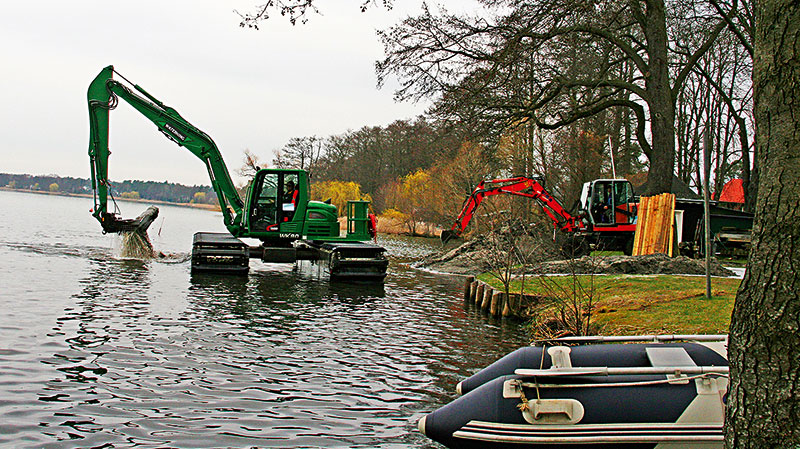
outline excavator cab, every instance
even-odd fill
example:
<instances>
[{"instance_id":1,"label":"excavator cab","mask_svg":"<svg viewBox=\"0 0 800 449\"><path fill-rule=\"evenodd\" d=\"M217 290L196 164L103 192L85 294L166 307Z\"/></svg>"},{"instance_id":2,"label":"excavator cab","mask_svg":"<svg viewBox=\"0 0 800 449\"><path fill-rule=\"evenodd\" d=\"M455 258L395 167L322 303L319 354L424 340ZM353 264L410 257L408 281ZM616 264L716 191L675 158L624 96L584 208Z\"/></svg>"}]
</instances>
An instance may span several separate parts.
<instances>
[{"instance_id":1,"label":"excavator cab","mask_svg":"<svg viewBox=\"0 0 800 449\"><path fill-rule=\"evenodd\" d=\"M622 179L600 179L584 184L580 202L593 225L601 227L610 227L634 223L636 212L633 188L628 180Z\"/></svg>"},{"instance_id":2,"label":"excavator cab","mask_svg":"<svg viewBox=\"0 0 800 449\"><path fill-rule=\"evenodd\" d=\"M308 185L306 173L300 170L263 169L258 172L252 182L249 190L247 203L249 207L248 220L250 233L261 233L263 237L272 234L280 238L298 238L302 227L303 215L308 199Z\"/></svg>"}]
</instances>

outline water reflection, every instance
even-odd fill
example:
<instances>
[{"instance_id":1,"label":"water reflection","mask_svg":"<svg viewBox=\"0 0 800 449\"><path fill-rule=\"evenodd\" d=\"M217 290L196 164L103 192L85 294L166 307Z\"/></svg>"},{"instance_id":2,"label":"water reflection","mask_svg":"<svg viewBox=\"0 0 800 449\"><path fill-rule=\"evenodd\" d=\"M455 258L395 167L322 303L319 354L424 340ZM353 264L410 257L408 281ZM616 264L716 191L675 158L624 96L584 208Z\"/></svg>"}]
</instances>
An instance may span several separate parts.
<instances>
[{"instance_id":1,"label":"water reflection","mask_svg":"<svg viewBox=\"0 0 800 449\"><path fill-rule=\"evenodd\" d=\"M385 296L385 286L381 283L352 283L327 280L323 282L296 270L287 271L284 266L272 271L252 270L249 276L233 276L224 274L206 273L192 273L190 290L211 292L225 296L236 295L265 300L273 299L277 300L288 299L299 301L323 301L329 299L358 299L381 298Z\"/></svg>"},{"instance_id":2,"label":"water reflection","mask_svg":"<svg viewBox=\"0 0 800 449\"><path fill-rule=\"evenodd\" d=\"M78 291L61 299L58 318L44 323L47 335L36 345L36 353L22 354L39 365L21 363L30 379L25 388L36 394L34 404L14 388L1 387L8 404L2 414L18 423L0 439L4 445L46 447L161 446L180 447L434 447L415 430L415 420L454 398L454 383L525 342L518 326L492 321L463 307L460 278L417 272L402 264L429 250L402 239L387 239L384 245L394 252L386 285L321 282L289 267L255 263L249 276L189 275L189 264L115 259L103 255L84 253L85 268L77 281Z\"/></svg>"}]
</instances>

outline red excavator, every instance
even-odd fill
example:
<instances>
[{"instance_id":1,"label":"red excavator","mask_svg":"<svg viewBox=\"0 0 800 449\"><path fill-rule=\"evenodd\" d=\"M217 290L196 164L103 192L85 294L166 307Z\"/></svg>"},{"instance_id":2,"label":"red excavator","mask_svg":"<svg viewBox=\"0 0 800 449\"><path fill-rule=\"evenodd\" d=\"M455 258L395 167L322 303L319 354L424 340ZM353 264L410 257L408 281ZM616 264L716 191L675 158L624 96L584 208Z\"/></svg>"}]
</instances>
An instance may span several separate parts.
<instances>
[{"instance_id":1,"label":"red excavator","mask_svg":"<svg viewBox=\"0 0 800 449\"><path fill-rule=\"evenodd\" d=\"M460 236L472 218L477 208L485 197L502 194L507 194L531 198L537 201L544 211L551 219L555 228L565 233L569 236L562 248L567 254L577 256L588 254L592 246L606 250L621 250L628 255L632 253L637 207L632 186L627 179L598 179L584 184L575 216L568 211L543 187L541 178L516 177L512 178L481 181L466 200L451 229L442 232L441 239L445 242Z\"/></svg>"}]
</instances>

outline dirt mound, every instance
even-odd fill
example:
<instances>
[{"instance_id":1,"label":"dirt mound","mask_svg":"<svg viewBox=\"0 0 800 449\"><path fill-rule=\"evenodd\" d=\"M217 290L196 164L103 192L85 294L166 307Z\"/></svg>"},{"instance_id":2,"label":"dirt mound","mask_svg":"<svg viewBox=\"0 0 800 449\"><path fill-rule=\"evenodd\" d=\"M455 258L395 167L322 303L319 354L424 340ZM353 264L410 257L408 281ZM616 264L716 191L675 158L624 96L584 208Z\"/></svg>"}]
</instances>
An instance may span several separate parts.
<instances>
[{"instance_id":1,"label":"dirt mound","mask_svg":"<svg viewBox=\"0 0 800 449\"><path fill-rule=\"evenodd\" d=\"M475 274L489 270L491 267L487 261L488 251L485 247L484 238L480 237L466 242L449 251L434 253L422 259L418 262L414 264L415 267L428 269L442 272L458 274Z\"/></svg>"},{"instance_id":2,"label":"dirt mound","mask_svg":"<svg viewBox=\"0 0 800 449\"><path fill-rule=\"evenodd\" d=\"M641 274L680 274L701 275L705 274L704 261L681 256L672 258L662 254L642 256L585 256L579 259L563 260L557 244L552 241L552 234L542 227L532 229L528 226L516 225L509 225L495 232L479 235L454 248L427 256L415 264L416 267L454 274L477 274L501 267L508 263L508 253L512 252L512 265L525 265L524 272L534 274ZM734 276L735 273L727 269L714 260L711 266L711 274L715 276Z\"/></svg>"},{"instance_id":3,"label":"dirt mound","mask_svg":"<svg viewBox=\"0 0 800 449\"><path fill-rule=\"evenodd\" d=\"M513 223L503 227L496 231L478 235L454 248L429 255L416 263L415 267L456 274L475 274L505 265L509 252L512 253L513 265L528 264L559 258L559 252L556 245L552 240L552 228L548 228L538 225L526 225L518 223Z\"/></svg>"},{"instance_id":4,"label":"dirt mound","mask_svg":"<svg viewBox=\"0 0 800 449\"><path fill-rule=\"evenodd\" d=\"M663 254L654 254L642 256L585 256L580 259L543 262L526 268L524 272L534 274L568 274L572 273L581 274L674 274L705 275L705 264L703 260L692 259L684 256L674 257L669 257ZM716 260L712 260L710 270L712 276L732 276L736 274L721 265Z\"/></svg>"}]
</instances>

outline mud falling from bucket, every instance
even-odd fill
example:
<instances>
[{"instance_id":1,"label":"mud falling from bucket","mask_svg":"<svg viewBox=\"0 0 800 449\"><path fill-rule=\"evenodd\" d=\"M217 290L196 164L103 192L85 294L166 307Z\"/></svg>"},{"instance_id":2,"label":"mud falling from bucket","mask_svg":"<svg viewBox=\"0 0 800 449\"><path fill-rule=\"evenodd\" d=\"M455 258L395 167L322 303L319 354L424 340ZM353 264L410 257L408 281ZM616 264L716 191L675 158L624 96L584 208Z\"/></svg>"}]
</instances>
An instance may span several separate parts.
<instances>
[{"instance_id":1,"label":"mud falling from bucket","mask_svg":"<svg viewBox=\"0 0 800 449\"><path fill-rule=\"evenodd\" d=\"M153 247L146 232L132 231L134 232L125 232L121 233L122 240L121 257L125 258L144 259L150 259L154 257Z\"/></svg>"}]
</instances>

